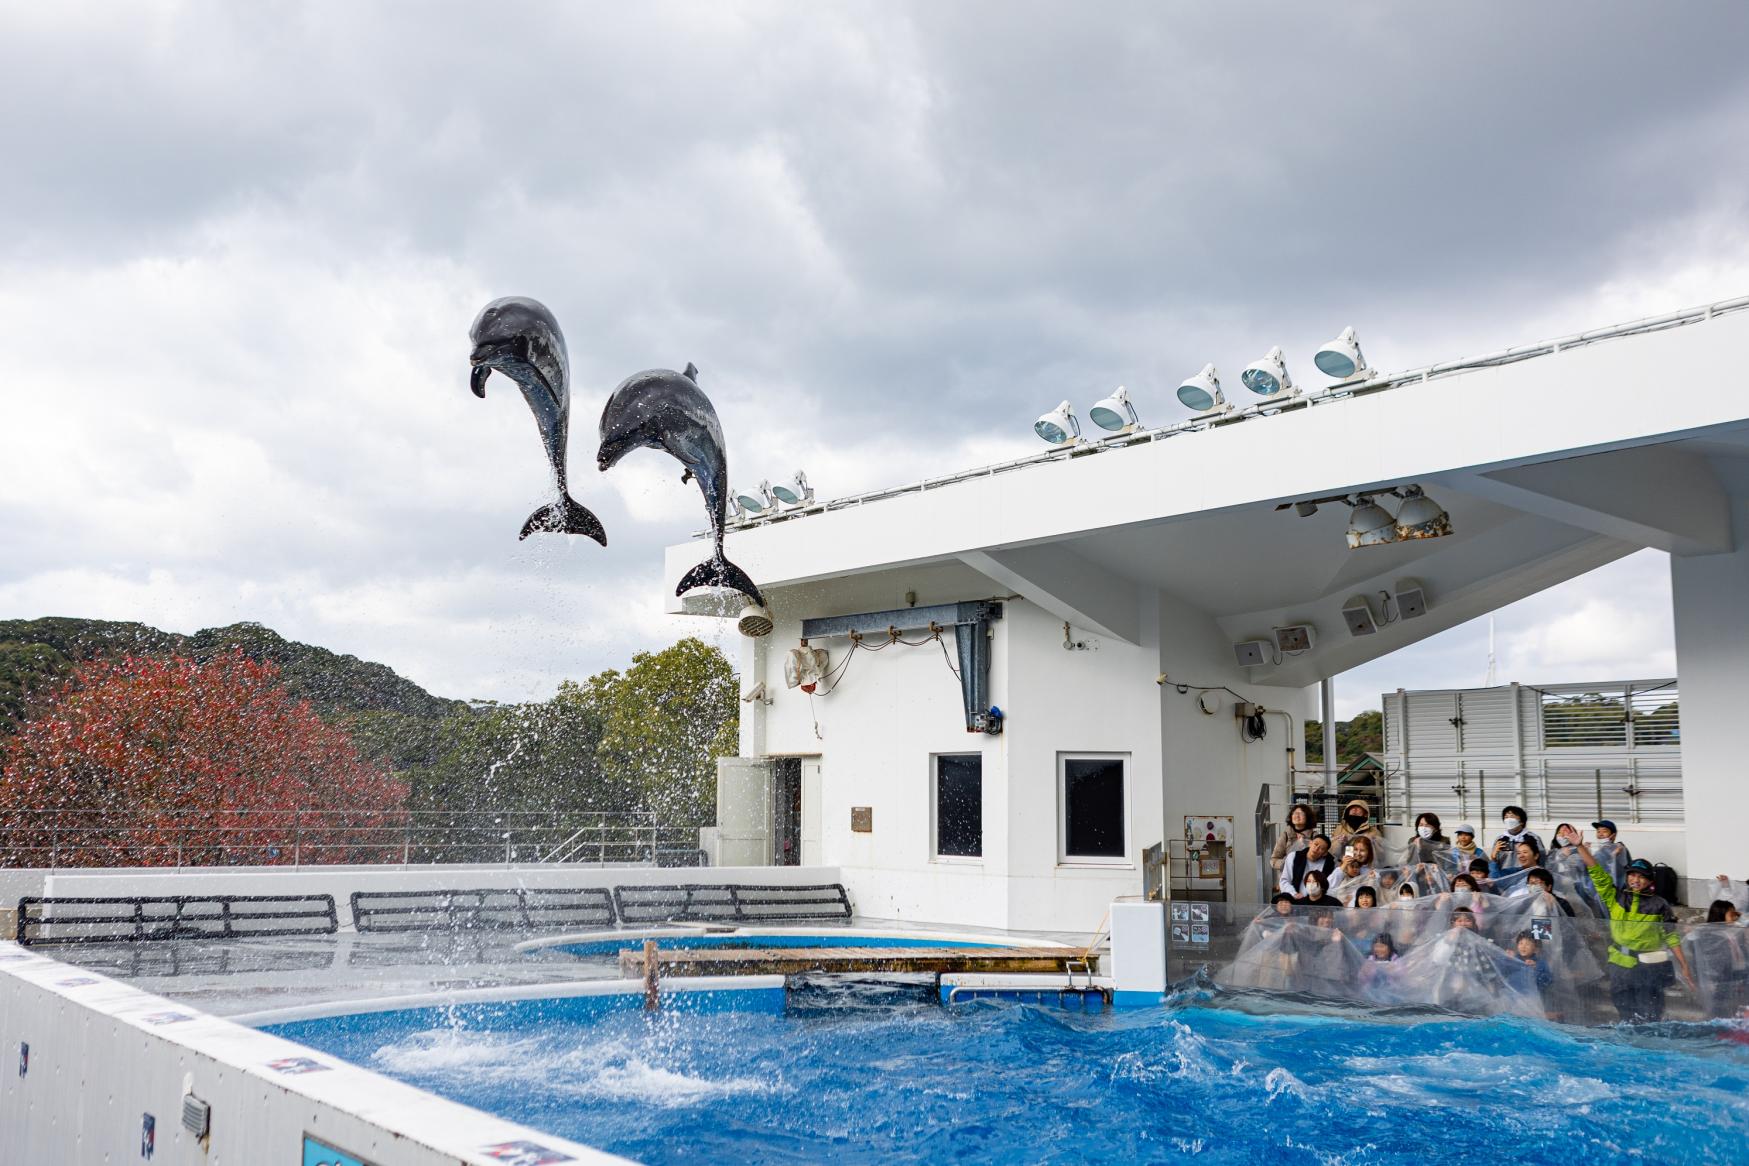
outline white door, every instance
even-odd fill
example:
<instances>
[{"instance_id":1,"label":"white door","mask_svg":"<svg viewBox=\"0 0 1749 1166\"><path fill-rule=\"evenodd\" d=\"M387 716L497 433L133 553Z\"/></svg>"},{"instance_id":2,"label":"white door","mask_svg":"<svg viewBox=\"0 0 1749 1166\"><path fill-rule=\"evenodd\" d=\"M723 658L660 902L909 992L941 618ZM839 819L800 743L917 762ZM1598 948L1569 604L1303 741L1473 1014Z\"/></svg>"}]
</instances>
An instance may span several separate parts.
<instances>
[{"instance_id":1,"label":"white door","mask_svg":"<svg viewBox=\"0 0 1749 1166\"><path fill-rule=\"evenodd\" d=\"M801 864L808 866L824 865L822 837L823 810L822 763L819 758L804 758L801 762Z\"/></svg>"}]
</instances>

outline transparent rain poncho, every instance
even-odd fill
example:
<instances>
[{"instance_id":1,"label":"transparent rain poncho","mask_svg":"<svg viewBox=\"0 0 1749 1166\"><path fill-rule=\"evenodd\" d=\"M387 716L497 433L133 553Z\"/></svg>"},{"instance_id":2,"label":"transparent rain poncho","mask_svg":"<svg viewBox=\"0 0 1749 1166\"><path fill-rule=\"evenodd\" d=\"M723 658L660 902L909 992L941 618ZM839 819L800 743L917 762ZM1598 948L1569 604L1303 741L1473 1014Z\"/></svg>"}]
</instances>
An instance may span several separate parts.
<instances>
[{"instance_id":1,"label":"transparent rain poncho","mask_svg":"<svg viewBox=\"0 0 1749 1166\"><path fill-rule=\"evenodd\" d=\"M1234 962L1216 976L1216 982L1226 987L1258 989L1340 999L1356 999L1362 989L1358 973L1362 958L1355 945L1339 927L1312 922L1311 913L1301 910L1286 918L1270 912L1258 918L1247 929ZM1325 911L1325 915L1334 923L1335 912Z\"/></svg>"},{"instance_id":2,"label":"transparent rain poncho","mask_svg":"<svg viewBox=\"0 0 1749 1166\"><path fill-rule=\"evenodd\" d=\"M1378 1003L1400 1005L1414 1004L1429 1005L1477 1015L1507 1014L1542 1018L1545 1010L1536 983L1535 970L1521 963L1484 936L1462 927L1448 927L1445 931L1432 935L1390 964L1378 967L1369 984L1369 996Z\"/></svg>"},{"instance_id":3,"label":"transparent rain poncho","mask_svg":"<svg viewBox=\"0 0 1749 1166\"><path fill-rule=\"evenodd\" d=\"M1364 887L1374 888L1379 906L1385 905L1398 895L1400 886L1406 883L1415 889L1419 898L1449 890L1451 878L1437 862L1404 867L1380 868L1370 869L1353 879L1343 882L1331 892L1346 905L1352 906L1359 890Z\"/></svg>"},{"instance_id":4,"label":"transparent rain poncho","mask_svg":"<svg viewBox=\"0 0 1749 1166\"><path fill-rule=\"evenodd\" d=\"M1742 915L1749 916L1749 883L1725 878L1715 878L1706 888L1707 896L1703 906L1719 900L1730 902Z\"/></svg>"},{"instance_id":5,"label":"transparent rain poncho","mask_svg":"<svg viewBox=\"0 0 1749 1166\"><path fill-rule=\"evenodd\" d=\"M1553 877L1556 893L1567 899L1577 912L1583 911L1597 918L1606 918L1606 913L1587 872L1586 865L1573 847L1559 847L1548 854L1544 864ZM1613 859L1607 859L1602 855L1596 856L1600 865L1619 886L1625 862L1620 856L1626 851L1619 843L1611 843L1615 853Z\"/></svg>"},{"instance_id":6,"label":"transparent rain poncho","mask_svg":"<svg viewBox=\"0 0 1749 1166\"><path fill-rule=\"evenodd\" d=\"M1749 929L1735 924L1715 923L1695 925L1683 938L1683 948L1696 983L1697 1001L1707 1016L1718 1018L1738 1017L1749 1004Z\"/></svg>"},{"instance_id":7,"label":"transparent rain poncho","mask_svg":"<svg viewBox=\"0 0 1749 1166\"><path fill-rule=\"evenodd\" d=\"M1629 856L1626 846L1618 841L1603 842L1599 841L1592 844L1589 848L1598 863L1619 887L1623 881ZM1565 847L1561 850L1571 850Z\"/></svg>"}]
</instances>

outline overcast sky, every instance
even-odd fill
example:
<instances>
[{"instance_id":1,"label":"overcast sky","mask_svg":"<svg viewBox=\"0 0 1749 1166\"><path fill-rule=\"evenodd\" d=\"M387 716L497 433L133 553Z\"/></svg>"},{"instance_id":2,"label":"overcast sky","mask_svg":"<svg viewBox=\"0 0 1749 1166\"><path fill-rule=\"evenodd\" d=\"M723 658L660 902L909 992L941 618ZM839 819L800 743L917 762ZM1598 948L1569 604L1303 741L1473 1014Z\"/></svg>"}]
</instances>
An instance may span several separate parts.
<instances>
[{"instance_id":1,"label":"overcast sky","mask_svg":"<svg viewBox=\"0 0 1749 1166\"><path fill-rule=\"evenodd\" d=\"M661 615L660 549L701 525L701 500L665 456L638 453L604 477L588 465L604 395L630 371L696 362L724 420L738 480L802 468L828 496L965 467L1033 448L1030 421L1064 396L1082 403L1123 382L1151 423L1182 416L1170 389L1207 359L1234 370L1275 342L1296 361L1351 322L1377 367L1409 367L1749 291L1749 4L857 4L0 3L0 618L57 614L133 619L184 631L244 619L389 665L442 695L523 699L713 624ZM1665 558L1648 552L1498 613L1500 677L1542 682L1665 674L1673 669ZM564 323L572 359L577 494L604 519L612 544L514 535L546 490L546 466L527 410L507 381L479 402L466 391L467 325L482 304L505 293L540 297ZM1390 689L1482 683L1487 621L1453 630L1339 680L1344 716Z\"/></svg>"}]
</instances>

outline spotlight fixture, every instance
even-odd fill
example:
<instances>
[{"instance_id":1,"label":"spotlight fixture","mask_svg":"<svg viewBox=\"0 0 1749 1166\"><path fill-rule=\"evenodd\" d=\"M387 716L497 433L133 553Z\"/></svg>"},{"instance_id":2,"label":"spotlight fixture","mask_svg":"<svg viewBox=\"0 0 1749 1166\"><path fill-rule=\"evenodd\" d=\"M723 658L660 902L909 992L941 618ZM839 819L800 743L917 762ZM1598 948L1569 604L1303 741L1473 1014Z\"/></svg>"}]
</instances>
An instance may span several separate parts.
<instances>
[{"instance_id":1,"label":"spotlight fixture","mask_svg":"<svg viewBox=\"0 0 1749 1166\"><path fill-rule=\"evenodd\" d=\"M1319 502L1314 501L1300 501L1293 504L1293 508L1298 516L1304 518L1314 516L1318 511Z\"/></svg>"},{"instance_id":2,"label":"spotlight fixture","mask_svg":"<svg viewBox=\"0 0 1749 1166\"><path fill-rule=\"evenodd\" d=\"M1367 366L1353 327L1346 327L1337 337L1320 348L1314 356L1314 363L1320 371L1340 381L1356 380L1369 375L1372 370Z\"/></svg>"},{"instance_id":3,"label":"spotlight fixture","mask_svg":"<svg viewBox=\"0 0 1749 1166\"><path fill-rule=\"evenodd\" d=\"M769 481L761 481L756 490L741 490L735 492L733 499L745 518L757 517L775 509L776 503Z\"/></svg>"},{"instance_id":4,"label":"spotlight fixture","mask_svg":"<svg viewBox=\"0 0 1749 1166\"><path fill-rule=\"evenodd\" d=\"M1242 383L1253 392L1264 397L1284 399L1298 394L1286 369L1282 349L1276 345L1263 358L1247 366L1241 374Z\"/></svg>"},{"instance_id":5,"label":"spotlight fixture","mask_svg":"<svg viewBox=\"0 0 1749 1166\"><path fill-rule=\"evenodd\" d=\"M1225 411L1226 405L1215 366L1209 362L1197 374L1183 382L1176 391L1177 398L1185 405L1198 412Z\"/></svg>"},{"instance_id":6,"label":"spotlight fixture","mask_svg":"<svg viewBox=\"0 0 1749 1166\"><path fill-rule=\"evenodd\" d=\"M1402 491L1403 502L1395 521L1395 539L1408 540L1441 537L1452 533L1449 514L1425 494L1418 485L1410 485Z\"/></svg>"},{"instance_id":7,"label":"spotlight fixture","mask_svg":"<svg viewBox=\"0 0 1749 1166\"><path fill-rule=\"evenodd\" d=\"M771 492L777 503L787 509L799 508L811 504L814 499L814 492L802 471L798 470L791 480L771 486Z\"/></svg>"},{"instance_id":8,"label":"spotlight fixture","mask_svg":"<svg viewBox=\"0 0 1749 1166\"><path fill-rule=\"evenodd\" d=\"M1350 549L1393 542L1398 538L1396 519L1370 496L1357 495L1349 500L1352 507L1349 528L1346 535Z\"/></svg>"},{"instance_id":9,"label":"spotlight fixture","mask_svg":"<svg viewBox=\"0 0 1749 1166\"><path fill-rule=\"evenodd\" d=\"M1078 420L1074 416L1069 402L1065 400L1054 410L1040 417L1035 423L1035 431L1040 438L1054 445L1065 445L1072 444L1079 439L1081 431Z\"/></svg>"},{"instance_id":10,"label":"spotlight fixture","mask_svg":"<svg viewBox=\"0 0 1749 1166\"><path fill-rule=\"evenodd\" d=\"M744 607L737 620L738 631L743 635L754 638L762 637L771 633L774 627L774 622L768 609L758 604L750 603Z\"/></svg>"},{"instance_id":11,"label":"spotlight fixture","mask_svg":"<svg viewBox=\"0 0 1749 1166\"><path fill-rule=\"evenodd\" d=\"M1137 413L1124 387L1120 385L1110 396L1095 403L1089 410L1090 420L1101 428L1119 434L1132 431L1140 425Z\"/></svg>"}]
</instances>

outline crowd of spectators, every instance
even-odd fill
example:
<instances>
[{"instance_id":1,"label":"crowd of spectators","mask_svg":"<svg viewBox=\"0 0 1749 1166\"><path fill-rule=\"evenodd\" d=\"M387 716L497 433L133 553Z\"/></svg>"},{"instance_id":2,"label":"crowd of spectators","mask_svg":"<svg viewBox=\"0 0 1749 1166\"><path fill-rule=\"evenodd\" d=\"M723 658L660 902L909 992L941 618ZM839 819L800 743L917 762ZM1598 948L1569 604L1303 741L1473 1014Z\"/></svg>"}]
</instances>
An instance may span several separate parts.
<instances>
[{"instance_id":1,"label":"crowd of spectators","mask_svg":"<svg viewBox=\"0 0 1749 1166\"><path fill-rule=\"evenodd\" d=\"M1680 979L1704 1014L1717 1017L1744 1016L1749 1005L1749 887L1719 875L1704 922L1678 929L1672 905L1658 892L1654 865L1630 855L1610 820L1593 822L1594 842L1572 824L1558 824L1547 847L1517 805L1502 810L1500 832L1483 848L1473 823L1458 824L1448 836L1437 814L1418 814L1413 836L1393 862L1385 859L1387 845L1364 800L1346 805L1333 836L1323 833L1310 806L1295 805L1271 856L1278 882L1271 906L1246 928L1236 960L1218 977L1229 986L1298 992L1388 1005L1427 1004L1480 1013L1504 1012L1576 1021L1603 1019L1594 1003L1606 997L1623 1022L1663 1020L1666 991Z\"/></svg>"}]
</instances>

